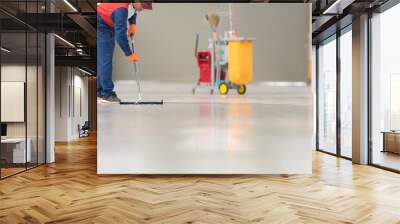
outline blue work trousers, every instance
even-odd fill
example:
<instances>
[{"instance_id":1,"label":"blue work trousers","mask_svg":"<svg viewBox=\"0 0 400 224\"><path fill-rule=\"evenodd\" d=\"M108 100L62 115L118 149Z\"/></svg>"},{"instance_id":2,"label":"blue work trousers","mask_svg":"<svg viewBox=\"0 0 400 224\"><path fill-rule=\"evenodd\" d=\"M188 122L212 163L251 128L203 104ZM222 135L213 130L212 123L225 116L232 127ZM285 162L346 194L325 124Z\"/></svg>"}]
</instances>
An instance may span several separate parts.
<instances>
[{"instance_id":1,"label":"blue work trousers","mask_svg":"<svg viewBox=\"0 0 400 224\"><path fill-rule=\"evenodd\" d=\"M110 96L114 94L114 85L112 77L112 64L113 56L115 45L115 37L114 28L107 25L99 15L97 17L97 75L98 73L97 80L97 97L106 97Z\"/></svg>"}]
</instances>

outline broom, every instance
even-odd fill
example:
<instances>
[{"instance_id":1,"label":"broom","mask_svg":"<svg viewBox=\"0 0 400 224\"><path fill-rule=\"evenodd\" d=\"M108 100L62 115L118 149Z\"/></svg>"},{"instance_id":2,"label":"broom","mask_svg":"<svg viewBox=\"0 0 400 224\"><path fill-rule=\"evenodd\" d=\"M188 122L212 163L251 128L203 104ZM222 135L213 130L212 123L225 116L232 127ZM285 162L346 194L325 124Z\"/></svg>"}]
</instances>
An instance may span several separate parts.
<instances>
[{"instance_id":1,"label":"broom","mask_svg":"<svg viewBox=\"0 0 400 224\"><path fill-rule=\"evenodd\" d=\"M210 12L206 14L206 20L208 21L209 25L211 28L214 34L215 31L216 32L218 26L220 22L220 17L215 13Z\"/></svg>"}]
</instances>

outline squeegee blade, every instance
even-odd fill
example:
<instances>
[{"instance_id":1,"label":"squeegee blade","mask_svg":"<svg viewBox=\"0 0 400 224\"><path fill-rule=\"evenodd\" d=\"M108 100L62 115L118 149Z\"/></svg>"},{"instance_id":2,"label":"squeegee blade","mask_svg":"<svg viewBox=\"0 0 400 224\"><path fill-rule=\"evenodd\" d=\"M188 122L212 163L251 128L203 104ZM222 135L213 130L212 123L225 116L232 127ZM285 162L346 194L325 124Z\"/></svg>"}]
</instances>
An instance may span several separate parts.
<instances>
[{"instance_id":1,"label":"squeegee blade","mask_svg":"<svg viewBox=\"0 0 400 224\"><path fill-rule=\"evenodd\" d=\"M163 100L159 101L147 101L131 102L120 102L120 105L161 105L163 104Z\"/></svg>"}]
</instances>

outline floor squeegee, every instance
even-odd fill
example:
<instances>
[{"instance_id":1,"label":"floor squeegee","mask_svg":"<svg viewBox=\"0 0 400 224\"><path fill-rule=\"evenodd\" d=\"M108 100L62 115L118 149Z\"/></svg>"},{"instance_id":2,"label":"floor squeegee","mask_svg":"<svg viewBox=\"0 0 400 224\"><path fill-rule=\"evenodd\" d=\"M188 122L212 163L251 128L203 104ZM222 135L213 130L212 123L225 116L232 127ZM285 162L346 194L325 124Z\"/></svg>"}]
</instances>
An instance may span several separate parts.
<instances>
[{"instance_id":1,"label":"floor squeegee","mask_svg":"<svg viewBox=\"0 0 400 224\"><path fill-rule=\"evenodd\" d=\"M161 105L163 104L163 100L159 101L142 101L141 90L139 73L138 66L138 62L136 61L137 62L133 62L135 80L136 80L138 95L136 101L121 101L120 104L123 105ZM132 52L135 52L134 43L134 39L135 38L131 37L131 46Z\"/></svg>"}]
</instances>

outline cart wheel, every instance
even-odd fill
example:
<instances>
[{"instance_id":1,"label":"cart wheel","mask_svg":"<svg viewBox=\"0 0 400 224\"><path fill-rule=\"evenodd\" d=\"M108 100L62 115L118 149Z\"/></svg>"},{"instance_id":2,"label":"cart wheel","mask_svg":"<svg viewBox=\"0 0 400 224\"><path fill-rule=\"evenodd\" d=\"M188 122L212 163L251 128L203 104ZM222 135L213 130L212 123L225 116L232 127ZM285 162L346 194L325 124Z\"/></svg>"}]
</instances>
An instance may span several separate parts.
<instances>
[{"instance_id":1,"label":"cart wheel","mask_svg":"<svg viewBox=\"0 0 400 224\"><path fill-rule=\"evenodd\" d=\"M227 94L229 90L229 86L224 82L220 83L219 87L219 91L221 95L225 95Z\"/></svg>"},{"instance_id":2,"label":"cart wheel","mask_svg":"<svg viewBox=\"0 0 400 224\"><path fill-rule=\"evenodd\" d=\"M246 90L246 85L239 85L237 88L237 90L238 94L243 95L245 94Z\"/></svg>"},{"instance_id":3,"label":"cart wheel","mask_svg":"<svg viewBox=\"0 0 400 224\"><path fill-rule=\"evenodd\" d=\"M196 91L194 87L192 90L192 94L194 95Z\"/></svg>"}]
</instances>

